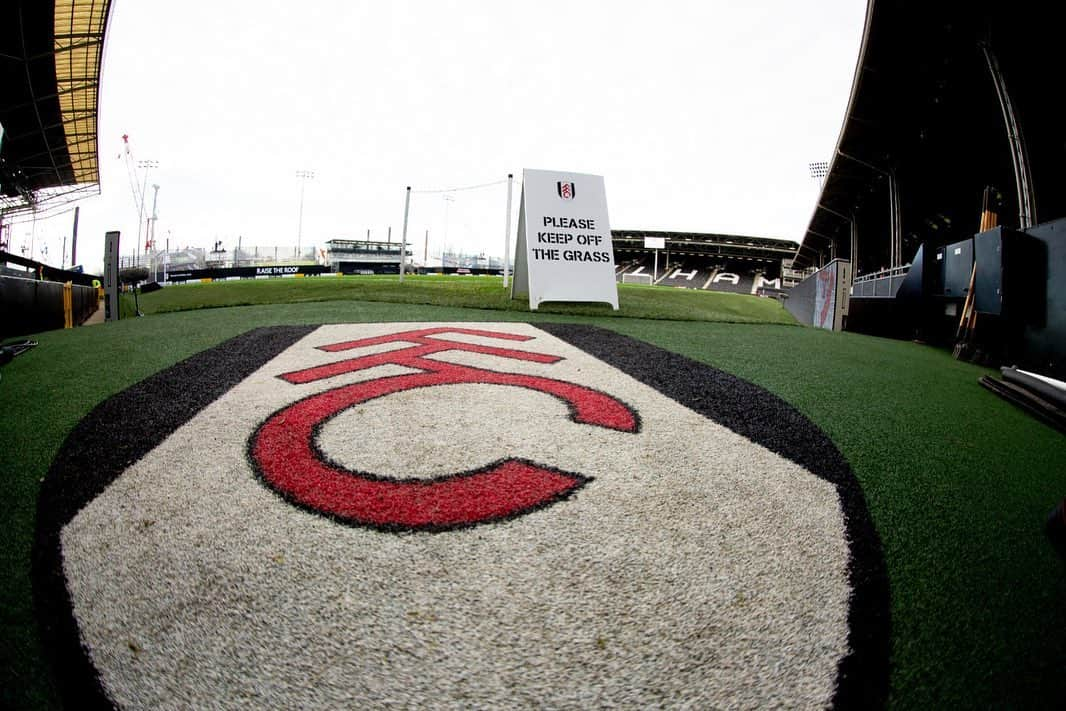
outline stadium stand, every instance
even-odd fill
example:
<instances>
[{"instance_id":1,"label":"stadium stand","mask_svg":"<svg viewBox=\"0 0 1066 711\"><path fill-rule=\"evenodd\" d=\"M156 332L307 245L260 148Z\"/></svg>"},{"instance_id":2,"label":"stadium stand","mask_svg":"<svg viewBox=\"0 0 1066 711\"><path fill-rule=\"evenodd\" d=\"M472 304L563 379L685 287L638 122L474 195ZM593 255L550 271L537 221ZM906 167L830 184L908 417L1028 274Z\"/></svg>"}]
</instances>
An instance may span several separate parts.
<instances>
[{"instance_id":1,"label":"stadium stand","mask_svg":"<svg viewBox=\"0 0 1066 711\"><path fill-rule=\"evenodd\" d=\"M744 294L752 294L754 285L754 275L749 273L740 273L739 271L726 268L717 271L711 279L707 286L707 290Z\"/></svg>"},{"instance_id":2,"label":"stadium stand","mask_svg":"<svg viewBox=\"0 0 1066 711\"><path fill-rule=\"evenodd\" d=\"M643 247L646 236L665 239L665 248L657 251L658 272L656 284L662 286L753 294L761 284L760 277L770 281L769 287L785 291L795 280L785 284L783 273L796 273L790 267L798 245L786 240L726 234L629 230L612 230L617 280L622 281L625 274L653 274L656 258L654 251ZM765 295L780 295L779 290Z\"/></svg>"},{"instance_id":3,"label":"stadium stand","mask_svg":"<svg viewBox=\"0 0 1066 711\"><path fill-rule=\"evenodd\" d=\"M399 273L401 248L399 243L361 240L348 240L334 239L326 243L326 258L333 271L349 274L379 273L380 274ZM412 252L408 248L406 256L411 257Z\"/></svg>"},{"instance_id":4,"label":"stadium stand","mask_svg":"<svg viewBox=\"0 0 1066 711\"><path fill-rule=\"evenodd\" d=\"M711 277L713 270L713 266L703 263L698 263L692 259L672 266L666 271L657 284L665 286L694 289L702 289Z\"/></svg>"},{"instance_id":5,"label":"stadium stand","mask_svg":"<svg viewBox=\"0 0 1066 711\"><path fill-rule=\"evenodd\" d=\"M721 242L739 246L733 258L723 258L716 248L701 250L691 248L693 235L689 233L659 233L654 234L666 237L666 249L659 250L657 279L654 283L659 286L747 294L777 298L782 298L796 281L795 275L802 273L791 269L791 259L782 257L795 243L747 237L714 235ZM655 255L628 236L632 232L614 233L617 281L625 283L634 283L633 275L646 275L651 278L655 268ZM787 279L785 273L794 277Z\"/></svg>"},{"instance_id":6,"label":"stadium stand","mask_svg":"<svg viewBox=\"0 0 1066 711\"><path fill-rule=\"evenodd\" d=\"M764 274L759 273L755 275L753 289L754 295L775 298L786 298L788 291L784 285L783 277L771 278Z\"/></svg>"},{"instance_id":7,"label":"stadium stand","mask_svg":"<svg viewBox=\"0 0 1066 711\"><path fill-rule=\"evenodd\" d=\"M815 207L792 267L799 270L848 259L858 286L850 301L845 329L956 346L956 354L978 353L986 364L1017 363L1060 378L1066 376L1066 154L1055 87L1047 78L1061 75L1063 66L1056 5L988 3L913 5L870 1L846 115Z\"/></svg>"},{"instance_id":8,"label":"stadium stand","mask_svg":"<svg viewBox=\"0 0 1066 711\"><path fill-rule=\"evenodd\" d=\"M111 0L64 0L57 2L18 0L0 10L0 86L3 92L0 115L0 213L7 219L24 212L42 213L99 191L96 124L97 97L105 33Z\"/></svg>"},{"instance_id":9,"label":"stadium stand","mask_svg":"<svg viewBox=\"0 0 1066 711\"><path fill-rule=\"evenodd\" d=\"M1050 110L1055 92L1047 79L1063 67L1058 38L1060 23L1053 19L1052 5L1023 3L1024 11L1008 3L969 3L963 12L955 3L936 3L918 8L904 3L870 2L848 108L819 198L795 260L796 267L821 266L836 257L852 260L857 276L906 265L923 242L940 246L968 238L978 229L984 188L997 185L1002 194L1001 224L1024 230L1040 222L1066 217L1066 153L1059 112Z\"/></svg>"},{"instance_id":10,"label":"stadium stand","mask_svg":"<svg viewBox=\"0 0 1066 711\"><path fill-rule=\"evenodd\" d=\"M99 170L97 150L97 99L105 32L111 6L110 0L16 0L0 6L0 250L13 250L10 228L22 220L46 217L76 200L99 193ZM73 270L69 272L34 260L32 253L22 256L0 251L0 335L4 336L62 327L70 321L81 323L96 307L96 290L90 285L93 277ZM31 278L20 278L8 264L24 267ZM73 318L67 319L73 301Z\"/></svg>"},{"instance_id":11,"label":"stadium stand","mask_svg":"<svg viewBox=\"0 0 1066 711\"><path fill-rule=\"evenodd\" d=\"M622 263L621 268L616 268L616 277L619 282L625 281L623 277L626 275L633 275L644 274L650 277L653 276L654 267L652 255L626 259L621 262L616 261L616 264Z\"/></svg>"}]
</instances>

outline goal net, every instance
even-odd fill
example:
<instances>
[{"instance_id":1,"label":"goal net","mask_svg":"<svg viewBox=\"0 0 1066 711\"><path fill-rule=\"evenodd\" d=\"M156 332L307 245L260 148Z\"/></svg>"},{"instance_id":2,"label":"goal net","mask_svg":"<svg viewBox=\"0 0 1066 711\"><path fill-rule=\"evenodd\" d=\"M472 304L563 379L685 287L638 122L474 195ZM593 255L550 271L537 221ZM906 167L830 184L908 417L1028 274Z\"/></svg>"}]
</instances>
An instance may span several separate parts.
<instances>
[{"instance_id":1,"label":"goal net","mask_svg":"<svg viewBox=\"0 0 1066 711\"><path fill-rule=\"evenodd\" d=\"M438 268L454 269L503 270L507 198L507 179L482 184L436 189L412 189L408 243L415 264L431 270ZM513 260L521 184L519 180L514 180L510 247Z\"/></svg>"},{"instance_id":2,"label":"goal net","mask_svg":"<svg viewBox=\"0 0 1066 711\"><path fill-rule=\"evenodd\" d=\"M652 285L652 275L648 274L622 274L622 284L637 284Z\"/></svg>"}]
</instances>

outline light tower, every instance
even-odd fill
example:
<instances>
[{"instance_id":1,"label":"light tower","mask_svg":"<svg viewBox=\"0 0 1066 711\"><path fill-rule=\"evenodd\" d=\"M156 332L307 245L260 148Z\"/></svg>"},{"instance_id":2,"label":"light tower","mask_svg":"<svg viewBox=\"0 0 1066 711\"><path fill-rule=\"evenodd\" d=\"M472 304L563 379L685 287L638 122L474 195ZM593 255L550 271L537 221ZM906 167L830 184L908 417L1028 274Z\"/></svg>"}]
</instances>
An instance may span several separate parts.
<instances>
[{"instance_id":1,"label":"light tower","mask_svg":"<svg viewBox=\"0 0 1066 711\"><path fill-rule=\"evenodd\" d=\"M450 204L456 200L453 194L447 192L442 195L445 210L444 217L444 240L442 244L441 261L441 274L445 265L445 253L448 248L448 239L449 235L448 231L449 213Z\"/></svg>"},{"instance_id":2,"label":"light tower","mask_svg":"<svg viewBox=\"0 0 1066 711\"><path fill-rule=\"evenodd\" d=\"M153 280L155 280L155 271L154 254L156 245L154 237L157 218L157 212L158 192L160 187L157 183L152 185L154 192L152 213L149 219L149 229L146 238L146 246L150 246L149 268L150 268Z\"/></svg>"},{"instance_id":3,"label":"light tower","mask_svg":"<svg viewBox=\"0 0 1066 711\"><path fill-rule=\"evenodd\" d=\"M298 170L295 175L300 181L301 186L298 216L298 227L296 253L297 258L299 258L302 235L302 219L304 199L304 192L307 181L314 179L315 175L313 171L309 170Z\"/></svg>"},{"instance_id":4,"label":"light tower","mask_svg":"<svg viewBox=\"0 0 1066 711\"><path fill-rule=\"evenodd\" d=\"M824 181L828 174L829 164L825 161L818 161L808 163L811 178L819 180L820 187L824 186Z\"/></svg>"}]
</instances>

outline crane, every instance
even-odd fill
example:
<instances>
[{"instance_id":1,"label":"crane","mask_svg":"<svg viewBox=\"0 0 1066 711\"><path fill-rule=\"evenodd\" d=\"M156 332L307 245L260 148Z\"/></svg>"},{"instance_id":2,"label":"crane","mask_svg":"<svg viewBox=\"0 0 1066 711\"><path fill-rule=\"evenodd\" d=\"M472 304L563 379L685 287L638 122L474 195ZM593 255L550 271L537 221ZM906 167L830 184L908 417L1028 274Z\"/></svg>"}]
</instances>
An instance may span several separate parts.
<instances>
[{"instance_id":1,"label":"crane","mask_svg":"<svg viewBox=\"0 0 1066 711\"><path fill-rule=\"evenodd\" d=\"M158 162L154 160L143 160L134 162L128 134L123 134L122 138L124 149L120 157L124 156L127 174L137 213L138 233L136 243L140 244L142 232L142 224L145 220L145 194L150 170L158 166ZM139 188L137 169L143 170ZM145 251L148 252L148 245L146 241Z\"/></svg>"},{"instance_id":2,"label":"crane","mask_svg":"<svg viewBox=\"0 0 1066 711\"><path fill-rule=\"evenodd\" d=\"M135 208L139 216L142 210L141 201L141 195L137 189L137 179L135 165L129 141L129 134L122 134L123 147L123 151L119 156L121 159L124 155L124 160Z\"/></svg>"}]
</instances>

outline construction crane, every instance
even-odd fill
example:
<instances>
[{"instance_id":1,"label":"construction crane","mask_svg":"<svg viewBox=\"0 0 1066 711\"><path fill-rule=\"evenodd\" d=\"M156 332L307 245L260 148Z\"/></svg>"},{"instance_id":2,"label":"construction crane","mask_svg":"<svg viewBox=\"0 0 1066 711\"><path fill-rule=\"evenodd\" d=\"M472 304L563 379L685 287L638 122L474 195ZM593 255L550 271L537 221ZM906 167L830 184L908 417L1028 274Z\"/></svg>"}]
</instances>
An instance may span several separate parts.
<instances>
[{"instance_id":1,"label":"construction crane","mask_svg":"<svg viewBox=\"0 0 1066 711\"><path fill-rule=\"evenodd\" d=\"M128 134L122 134L123 150L119 157L124 159L126 169L131 191L134 201L135 208L138 214L138 220L142 211L141 196L137 189L137 179L134 159L130 145Z\"/></svg>"},{"instance_id":2,"label":"construction crane","mask_svg":"<svg viewBox=\"0 0 1066 711\"><path fill-rule=\"evenodd\" d=\"M138 232L137 237L137 244L140 245L142 234L142 226L145 226L145 236L147 237L147 226L145 222L145 194L147 186L149 173L152 168L158 167L158 162L154 160L146 160L134 161L133 153L131 148L128 134L123 134L123 153L119 155L124 158L130 187L137 213ZM138 182L138 168L143 171ZM149 245L145 242L145 252L147 252Z\"/></svg>"}]
</instances>

